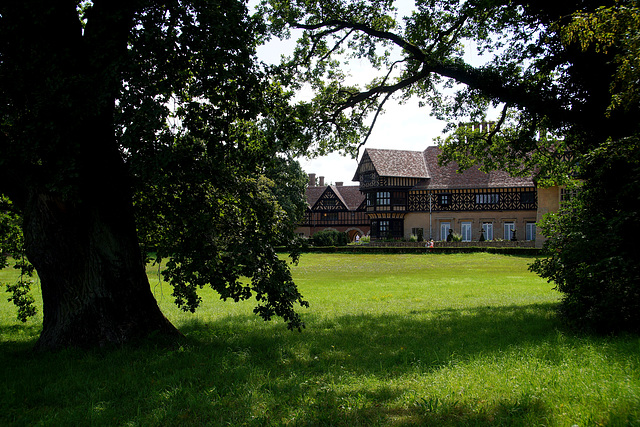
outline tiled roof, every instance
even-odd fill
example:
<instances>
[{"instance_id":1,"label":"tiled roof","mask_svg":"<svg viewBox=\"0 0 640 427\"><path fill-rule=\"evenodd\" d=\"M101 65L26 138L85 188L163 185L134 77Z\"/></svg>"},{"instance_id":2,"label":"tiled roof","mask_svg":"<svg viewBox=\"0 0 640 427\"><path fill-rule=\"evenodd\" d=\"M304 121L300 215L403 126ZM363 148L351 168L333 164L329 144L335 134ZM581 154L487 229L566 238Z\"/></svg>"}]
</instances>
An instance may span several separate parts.
<instances>
[{"instance_id":1,"label":"tiled roof","mask_svg":"<svg viewBox=\"0 0 640 427\"><path fill-rule=\"evenodd\" d=\"M423 152L424 156L431 179L427 180L414 188L417 189L454 189L477 188L494 188L517 187L535 187L531 177L513 177L504 171L494 171L487 173L482 172L475 166L461 173L457 172L458 165L453 162L440 168L437 159L441 151L439 147L435 146L430 146Z\"/></svg>"},{"instance_id":2,"label":"tiled roof","mask_svg":"<svg viewBox=\"0 0 640 427\"><path fill-rule=\"evenodd\" d=\"M359 186L331 186L334 191L339 195L349 210L357 210L360 205L361 205L365 198L364 194L360 192Z\"/></svg>"},{"instance_id":3,"label":"tiled roof","mask_svg":"<svg viewBox=\"0 0 640 427\"><path fill-rule=\"evenodd\" d=\"M429 172L426 166L424 157L422 152L418 151L397 150L377 149L366 149L366 150L379 176L418 178L429 178Z\"/></svg>"},{"instance_id":4,"label":"tiled roof","mask_svg":"<svg viewBox=\"0 0 640 427\"><path fill-rule=\"evenodd\" d=\"M308 186L306 190L306 197L307 203L309 208L313 207L324 192L326 189L326 187L312 186Z\"/></svg>"},{"instance_id":5,"label":"tiled roof","mask_svg":"<svg viewBox=\"0 0 640 427\"><path fill-rule=\"evenodd\" d=\"M319 186L307 187L306 192L306 196L308 207L312 208L326 191L332 191L341 202L346 206L348 210L357 210L365 198L364 194L359 191L359 186L339 186L332 185L328 186Z\"/></svg>"},{"instance_id":6,"label":"tiled roof","mask_svg":"<svg viewBox=\"0 0 640 427\"><path fill-rule=\"evenodd\" d=\"M473 167L461 173L457 172L458 165L453 162L440 168L437 160L441 150L436 146L431 146L422 152L418 151L375 149L366 149L365 154L371 161L379 176L388 177L423 178L424 180L414 188L417 189L447 189L486 188L529 187L535 187L531 177L513 177L504 171L494 171L487 173L481 172L477 167ZM358 180L359 169L353 180Z\"/></svg>"}]
</instances>

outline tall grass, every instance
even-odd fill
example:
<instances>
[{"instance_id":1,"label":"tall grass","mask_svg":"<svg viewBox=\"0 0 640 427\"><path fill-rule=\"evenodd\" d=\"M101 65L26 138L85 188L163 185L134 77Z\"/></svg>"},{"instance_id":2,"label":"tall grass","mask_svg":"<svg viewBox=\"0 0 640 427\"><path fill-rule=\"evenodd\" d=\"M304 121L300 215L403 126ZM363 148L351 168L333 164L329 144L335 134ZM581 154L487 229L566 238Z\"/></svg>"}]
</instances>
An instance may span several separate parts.
<instances>
[{"instance_id":1,"label":"tall grass","mask_svg":"<svg viewBox=\"0 0 640 427\"><path fill-rule=\"evenodd\" d=\"M87 351L68 350L52 354L34 354L27 350L38 339L39 319L22 324L14 320L15 310L2 298L0 307L0 425L445 425L544 425L549 426L640 425L640 340L637 336L601 337L575 335L560 328L553 313L559 297L552 286L527 271L528 258L481 254L447 255L326 255L305 255L293 274L311 307L303 312L308 328L301 333L287 331L282 321L265 323L251 313L252 303L223 303L212 293L206 293L204 306L194 317L173 307L168 286L160 281L155 267L148 269L153 290L167 316L185 333L185 339L173 346L157 346L151 341L139 347Z\"/></svg>"}]
</instances>

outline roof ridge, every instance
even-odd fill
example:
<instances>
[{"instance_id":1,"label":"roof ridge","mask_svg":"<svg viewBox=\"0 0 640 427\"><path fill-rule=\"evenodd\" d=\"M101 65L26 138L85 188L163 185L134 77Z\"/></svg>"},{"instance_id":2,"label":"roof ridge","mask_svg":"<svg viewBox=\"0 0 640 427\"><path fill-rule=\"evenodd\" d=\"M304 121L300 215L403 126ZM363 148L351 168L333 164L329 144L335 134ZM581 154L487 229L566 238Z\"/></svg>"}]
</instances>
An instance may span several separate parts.
<instances>
[{"instance_id":1,"label":"roof ridge","mask_svg":"<svg viewBox=\"0 0 640 427\"><path fill-rule=\"evenodd\" d=\"M365 150L372 151L390 151L405 152L420 153L421 151L419 150L415 150L399 149L395 149L375 148L368 148Z\"/></svg>"},{"instance_id":2,"label":"roof ridge","mask_svg":"<svg viewBox=\"0 0 640 427\"><path fill-rule=\"evenodd\" d=\"M348 205L344 199L344 198L340 191L339 191L337 186L333 184L330 185L326 187L332 188L331 189L335 196L343 203L343 204L346 209L348 209Z\"/></svg>"}]
</instances>

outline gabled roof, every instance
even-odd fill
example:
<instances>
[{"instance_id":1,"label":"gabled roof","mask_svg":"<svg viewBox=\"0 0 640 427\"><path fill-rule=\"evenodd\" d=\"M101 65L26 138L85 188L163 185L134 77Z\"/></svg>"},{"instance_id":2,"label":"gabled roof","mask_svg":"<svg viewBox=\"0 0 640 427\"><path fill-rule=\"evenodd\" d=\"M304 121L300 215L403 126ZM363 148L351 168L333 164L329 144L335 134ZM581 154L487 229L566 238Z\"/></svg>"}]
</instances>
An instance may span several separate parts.
<instances>
[{"instance_id":1,"label":"gabled roof","mask_svg":"<svg viewBox=\"0 0 640 427\"><path fill-rule=\"evenodd\" d=\"M359 186L343 186L327 185L329 186L307 187L306 194L307 203L309 208L313 209L322 198L323 195L328 192L333 194L344 206L348 210L357 210L360 206L365 198L364 194L359 191Z\"/></svg>"},{"instance_id":2,"label":"gabled roof","mask_svg":"<svg viewBox=\"0 0 640 427\"><path fill-rule=\"evenodd\" d=\"M504 171L492 171L488 173L483 172L476 166L468 169L461 173L457 172L458 167L457 163L453 162L441 167L438 164L438 156L441 151L439 147L435 146L429 146L423 153L431 179L427 180L414 188L417 189L454 189L477 188L494 188L517 187L534 187L533 179L530 177L513 177Z\"/></svg>"},{"instance_id":3,"label":"gabled roof","mask_svg":"<svg viewBox=\"0 0 640 427\"><path fill-rule=\"evenodd\" d=\"M327 187L312 186L308 186L306 190L306 198L309 209L310 208L314 206L318 200L326 190Z\"/></svg>"},{"instance_id":4,"label":"gabled roof","mask_svg":"<svg viewBox=\"0 0 640 427\"><path fill-rule=\"evenodd\" d=\"M424 157L422 152L418 151L380 149L379 149L366 149L363 158L367 154L379 176L418 178L429 178L429 172L426 166ZM359 179L356 172L355 180Z\"/></svg>"},{"instance_id":5,"label":"gabled roof","mask_svg":"<svg viewBox=\"0 0 640 427\"><path fill-rule=\"evenodd\" d=\"M479 188L535 187L531 177L513 177L504 171L494 171L487 173L482 172L475 166L461 173L457 173L458 165L453 162L441 167L438 164L438 157L441 152L440 148L436 146L431 146L422 152L418 151L378 149L366 149L353 179L358 181L361 167L369 159L379 176L393 177L420 178L424 180L414 188L417 189L454 189Z\"/></svg>"},{"instance_id":6,"label":"gabled roof","mask_svg":"<svg viewBox=\"0 0 640 427\"><path fill-rule=\"evenodd\" d=\"M365 195L360 192L359 186L355 185L356 186L330 186L338 195L339 193L341 199L349 210L357 210L361 205L365 199Z\"/></svg>"}]
</instances>

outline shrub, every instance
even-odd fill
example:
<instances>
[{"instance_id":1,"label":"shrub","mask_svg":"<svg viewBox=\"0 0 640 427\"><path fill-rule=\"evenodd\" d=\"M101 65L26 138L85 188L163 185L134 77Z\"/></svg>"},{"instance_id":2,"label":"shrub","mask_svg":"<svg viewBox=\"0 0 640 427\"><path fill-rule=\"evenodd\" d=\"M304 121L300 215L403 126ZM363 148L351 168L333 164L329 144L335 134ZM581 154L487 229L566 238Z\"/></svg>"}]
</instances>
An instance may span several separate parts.
<instances>
[{"instance_id":1,"label":"shrub","mask_svg":"<svg viewBox=\"0 0 640 427\"><path fill-rule=\"evenodd\" d=\"M325 230L317 232L313 235L312 240L312 244L315 246L343 246L348 244L349 242L348 234L344 232L340 232L335 230Z\"/></svg>"},{"instance_id":2,"label":"shrub","mask_svg":"<svg viewBox=\"0 0 640 427\"><path fill-rule=\"evenodd\" d=\"M548 237L543 248L544 258L537 260L530 268L542 277L554 282L563 296L559 312L566 323L579 329L593 330L605 333L620 331L640 332L640 255L637 238L640 234L640 155L637 140L635 150L632 144L616 153L604 153L587 165L588 178L576 197L566 204L560 213L546 216L539 229Z\"/></svg>"}]
</instances>

